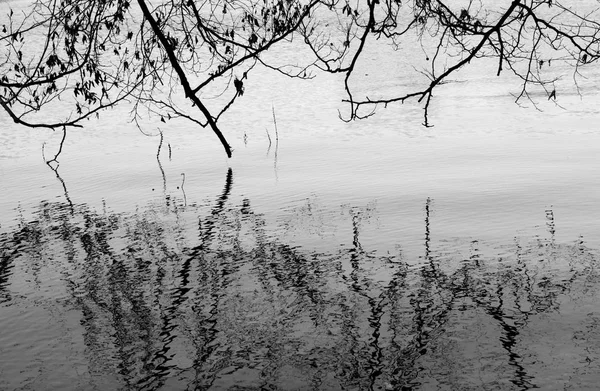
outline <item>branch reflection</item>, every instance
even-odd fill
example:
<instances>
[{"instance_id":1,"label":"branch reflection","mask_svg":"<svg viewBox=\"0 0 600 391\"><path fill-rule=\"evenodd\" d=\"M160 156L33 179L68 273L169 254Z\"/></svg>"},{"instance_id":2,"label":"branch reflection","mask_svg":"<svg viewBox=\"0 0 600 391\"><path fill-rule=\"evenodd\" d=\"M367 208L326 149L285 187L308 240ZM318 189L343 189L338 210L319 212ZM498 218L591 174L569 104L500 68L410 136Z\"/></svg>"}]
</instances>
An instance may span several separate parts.
<instances>
[{"instance_id":1,"label":"branch reflection","mask_svg":"<svg viewBox=\"0 0 600 391\"><path fill-rule=\"evenodd\" d=\"M88 386L141 389L288 389L292 388L386 390L483 388L493 386L523 390L543 386L543 373L551 359L544 356L544 346L552 346L544 327L548 319L565 311L576 314L572 302L588 300L590 288L598 281L597 254L582 243L557 244L553 215L547 211L549 239L515 240L513 247L497 249L478 239L439 240L432 225L433 199L425 200L423 255L413 258L400 254L380 254L365 240L369 217L377 214L375 207L350 207L335 220L320 215L321 229L339 223L345 245L318 252L282 241L281 227L268 222L247 197L239 203L233 202L233 171L228 169L222 191L211 204L170 209L162 207L132 214L98 213L81 204L41 203L36 218L0 235L0 308L20 308L25 312L33 302L67 303L78 313L80 329L67 331L81 336L81 354L91 379ZM571 325L587 346L560 346L581 357L600 356L600 348L589 330L599 323L588 310ZM320 212L311 206L299 208L288 225ZM51 292L34 299L36 292Z\"/></svg>"}]
</instances>

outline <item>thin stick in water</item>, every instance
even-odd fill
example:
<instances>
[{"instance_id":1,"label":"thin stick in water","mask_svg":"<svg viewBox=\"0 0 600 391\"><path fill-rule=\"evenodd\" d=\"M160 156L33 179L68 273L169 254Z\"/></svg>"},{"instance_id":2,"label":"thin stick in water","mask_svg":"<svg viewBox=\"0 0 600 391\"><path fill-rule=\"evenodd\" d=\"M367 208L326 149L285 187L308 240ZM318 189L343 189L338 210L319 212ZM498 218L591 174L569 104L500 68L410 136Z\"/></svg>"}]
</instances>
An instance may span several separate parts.
<instances>
[{"instance_id":1,"label":"thin stick in water","mask_svg":"<svg viewBox=\"0 0 600 391\"><path fill-rule=\"evenodd\" d=\"M276 135L276 140L278 140L278 131L276 119L274 107L272 104L272 112L273 116L274 124Z\"/></svg>"},{"instance_id":2,"label":"thin stick in water","mask_svg":"<svg viewBox=\"0 0 600 391\"><path fill-rule=\"evenodd\" d=\"M182 177L182 181L181 188L183 194L184 200L184 206L187 206L187 201L185 192L184 188L185 178L185 173L181 173Z\"/></svg>"}]
</instances>

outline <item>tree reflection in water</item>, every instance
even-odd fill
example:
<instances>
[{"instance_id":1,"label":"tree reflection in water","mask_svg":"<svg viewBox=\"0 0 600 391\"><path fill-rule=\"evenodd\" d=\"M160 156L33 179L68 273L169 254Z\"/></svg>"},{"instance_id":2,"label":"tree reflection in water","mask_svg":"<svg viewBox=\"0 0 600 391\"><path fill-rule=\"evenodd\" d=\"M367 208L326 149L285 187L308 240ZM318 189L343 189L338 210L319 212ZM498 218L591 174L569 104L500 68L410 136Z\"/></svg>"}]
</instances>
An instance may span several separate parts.
<instances>
[{"instance_id":1,"label":"tree reflection in water","mask_svg":"<svg viewBox=\"0 0 600 391\"><path fill-rule=\"evenodd\" d=\"M475 240L436 241L429 225L434 201L425 200L424 256L414 259L366 250L361 243L361 226L374 210L350 208L347 223L352 229L351 245L326 252L311 251L283 243L246 198L238 206L230 200L234 175L229 169L223 191L211 208L195 204L186 206L166 195L165 203L134 214L99 213L79 204L42 203L35 220L23 221L13 231L0 234L0 312L14 306L26 312L35 306L60 306L75 310L80 316L80 329L63 331L80 337L82 357L64 357L47 350L48 366L85 361L86 374L84 387L147 389L360 389L527 389L571 382L575 388L591 387L597 380L600 340L597 336L600 315L594 304L598 294L598 255L581 241L567 245L556 244L553 210L546 210L549 239L515 240L513 246L500 248ZM46 386L43 374L32 380L29 373L4 370L2 387ZM3 341L12 344L3 358L9 361L20 341ZM298 209L298 220L313 212L310 207ZM40 317L36 322L54 321Z\"/></svg>"}]
</instances>

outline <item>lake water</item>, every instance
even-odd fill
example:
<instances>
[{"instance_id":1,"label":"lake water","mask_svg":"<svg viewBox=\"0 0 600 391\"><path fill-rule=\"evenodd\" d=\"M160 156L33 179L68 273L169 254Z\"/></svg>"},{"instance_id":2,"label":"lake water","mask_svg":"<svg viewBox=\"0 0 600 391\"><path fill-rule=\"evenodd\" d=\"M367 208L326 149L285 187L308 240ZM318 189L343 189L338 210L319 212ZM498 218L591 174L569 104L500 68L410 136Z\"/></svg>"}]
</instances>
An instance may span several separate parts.
<instances>
[{"instance_id":1,"label":"lake water","mask_svg":"<svg viewBox=\"0 0 600 391\"><path fill-rule=\"evenodd\" d=\"M598 69L580 83L583 99L562 78L557 88L560 108L540 94L536 98L540 109L516 107L510 92L518 91L517 81L507 75L495 78L492 64L484 64L438 90L431 107L432 128L422 128L422 109L410 102L383 110L368 120L345 124L337 118L344 96L340 79L323 75L304 83L259 71L246 82L246 92L220 126L234 149L233 159L227 159L215 136L188 123L147 121L143 134L126 120L128 107L118 108L68 134L57 173L43 163L56 152L62 133L15 127L5 115L0 117L0 389L69 390L115 389L174 390L455 390L596 389L600 379L600 158ZM361 83L375 91L388 91L396 85L416 86L417 78L395 74L395 67L377 72L382 59L371 53L360 69ZM273 109L278 123L276 142Z\"/></svg>"}]
</instances>

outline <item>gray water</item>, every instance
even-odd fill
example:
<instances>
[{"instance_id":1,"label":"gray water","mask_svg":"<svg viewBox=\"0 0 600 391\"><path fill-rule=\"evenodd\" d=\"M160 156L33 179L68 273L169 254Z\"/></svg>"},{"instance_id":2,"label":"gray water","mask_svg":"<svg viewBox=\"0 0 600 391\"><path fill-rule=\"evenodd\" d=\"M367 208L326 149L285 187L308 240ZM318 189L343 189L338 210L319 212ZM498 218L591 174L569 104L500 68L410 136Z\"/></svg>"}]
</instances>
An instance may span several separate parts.
<instances>
[{"instance_id":1,"label":"gray water","mask_svg":"<svg viewBox=\"0 0 600 391\"><path fill-rule=\"evenodd\" d=\"M144 123L144 135L125 119L129 108L118 108L68 134L57 172L43 162L55 154L63 134L17 127L0 115L0 389L69 390L105 389L388 390L457 390L596 389L600 379L599 296L600 204L598 112L597 69L580 82L583 99L562 79L558 107L541 95L536 97L538 108L516 106L510 93L519 88L509 76L492 77L487 64L439 89L431 106L432 128L422 128L422 109L412 103L387 108L368 120L345 124L337 119L344 97L339 78L321 76L303 83L260 72L248 80L244 97L220 125L234 148L234 158L228 161L214 136L185 122ZM414 86L418 78L373 72L373 65L365 62L362 82L374 91L387 91L397 84Z\"/></svg>"}]
</instances>

